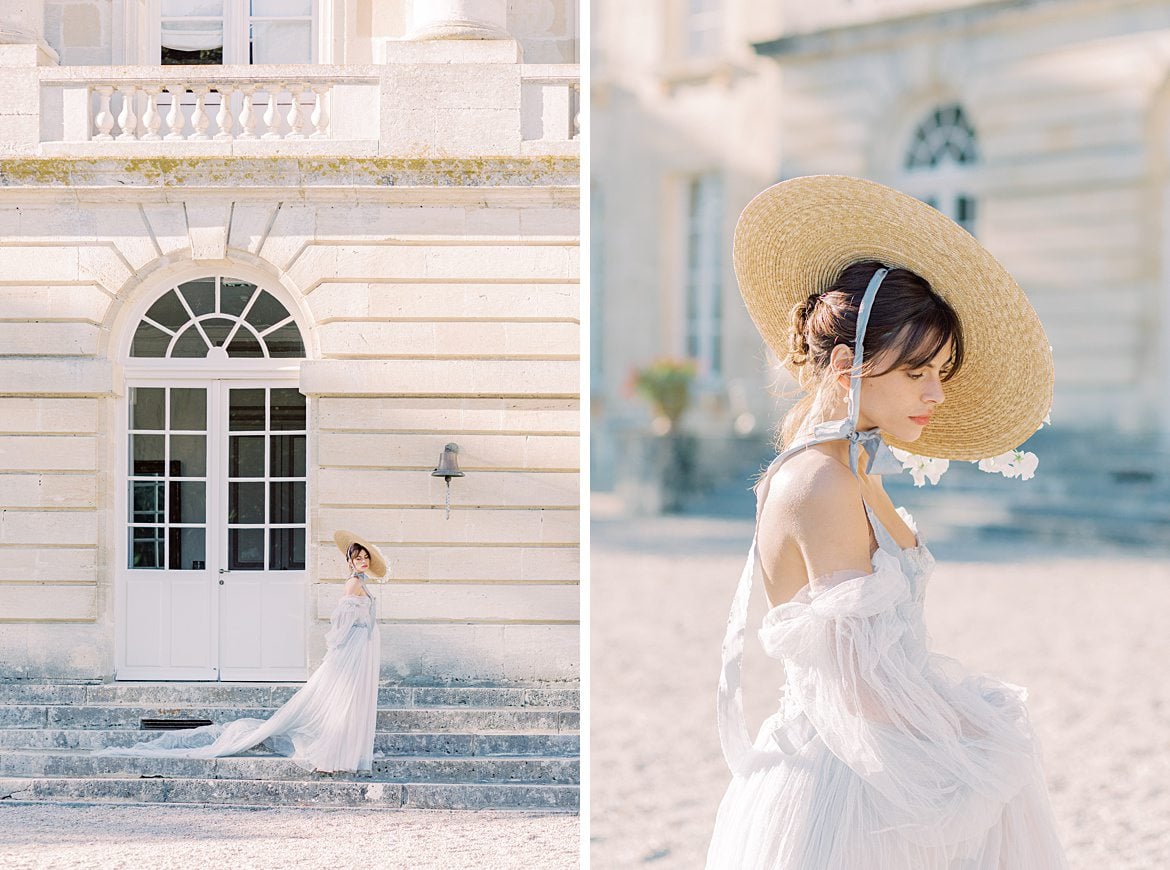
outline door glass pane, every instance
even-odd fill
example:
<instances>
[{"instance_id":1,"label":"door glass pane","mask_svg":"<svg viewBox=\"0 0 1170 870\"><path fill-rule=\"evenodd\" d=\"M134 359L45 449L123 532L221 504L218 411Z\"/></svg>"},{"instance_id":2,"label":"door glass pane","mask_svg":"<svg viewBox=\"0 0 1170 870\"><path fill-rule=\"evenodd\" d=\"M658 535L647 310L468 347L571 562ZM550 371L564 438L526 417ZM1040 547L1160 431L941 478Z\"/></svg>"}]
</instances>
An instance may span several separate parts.
<instances>
[{"instance_id":1,"label":"door glass pane","mask_svg":"<svg viewBox=\"0 0 1170 870\"><path fill-rule=\"evenodd\" d=\"M259 333L288 318L288 313L284 306L274 297L266 291L261 291L260 296L252 306L245 320L252 325Z\"/></svg>"},{"instance_id":2,"label":"door glass pane","mask_svg":"<svg viewBox=\"0 0 1170 870\"><path fill-rule=\"evenodd\" d=\"M229 569L234 570L264 570L264 529L229 529Z\"/></svg>"},{"instance_id":3,"label":"door glass pane","mask_svg":"<svg viewBox=\"0 0 1170 870\"><path fill-rule=\"evenodd\" d=\"M179 300L175 291L171 290L155 302L147 311L146 317L171 330L176 331L190 320L190 316Z\"/></svg>"},{"instance_id":4,"label":"door glass pane","mask_svg":"<svg viewBox=\"0 0 1170 870\"><path fill-rule=\"evenodd\" d=\"M201 570L205 568L205 530L201 528L172 528L169 532L170 547L168 567L172 570Z\"/></svg>"},{"instance_id":5,"label":"door glass pane","mask_svg":"<svg viewBox=\"0 0 1170 870\"><path fill-rule=\"evenodd\" d=\"M161 9L163 17L223 16L223 0L162 0Z\"/></svg>"},{"instance_id":6,"label":"door glass pane","mask_svg":"<svg viewBox=\"0 0 1170 870\"><path fill-rule=\"evenodd\" d=\"M273 388L271 392L271 430L306 430L306 398L298 389L280 388Z\"/></svg>"},{"instance_id":7,"label":"door glass pane","mask_svg":"<svg viewBox=\"0 0 1170 870\"><path fill-rule=\"evenodd\" d=\"M251 14L256 17L302 16L307 17L312 14L312 0L251 0Z\"/></svg>"},{"instance_id":8,"label":"door glass pane","mask_svg":"<svg viewBox=\"0 0 1170 870\"><path fill-rule=\"evenodd\" d=\"M262 431L265 427L265 398L263 389L231 389L230 393L229 412L229 423L230 431L251 431L258 430Z\"/></svg>"},{"instance_id":9,"label":"door glass pane","mask_svg":"<svg viewBox=\"0 0 1170 870\"><path fill-rule=\"evenodd\" d=\"M225 318L211 318L202 321L202 325L209 339L215 347L222 347L236 322Z\"/></svg>"},{"instance_id":10,"label":"door glass pane","mask_svg":"<svg viewBox=\"0 0 1170 870\"><path fill-rule=\"evenodd\" d=\"M170 475L176 477L206 477L206 435L171 435Z\"/></svg>"},{"instance_id":11,"label":"door glass pane","mask_svg":"<svg viewBox=\"0 0 1170 870\"><path fill-rule=\"evenodd\" d=\"M131 519L133 523L161 523L165 521L164 504L165 491L163 481L130 481Z\"/></svg>"},{"instance_id":12,"label":"door glass pane","mask_svg":"<svg viewBox=\"0 0 1170 870\"><path fill-rule=\"evenodd\" d=\"M206 523L205 482L171 482L168 523Z\"/></svg>"},{"instance_id":13,"label":"door glass pane","mask_svg":"<svg viewBox=\"0 0 1170 870\"><path fill-rule=\"evenodd\" d=\"M164 531L162 527L132 527L130 531L129 544L129 568L164 568Z\"/></svg>"},{"instance_id":14,"label":"door glass pane","mask_svg":"<svg viewBox=\"0 0 1170 870\"><path fill-rule=\"evenodd\" d=\"M140 430L162 430L164 426L165 392L164 388L144 388L139 387L131 389L130 399L131 407L131 429Z\"/></svg>"},{"instance_id":15,"label":"door glass pane","mask_svg":"<svg viewBox=\"0 0 1170 870\"><path fill-rule=\"evenodd\" d=\"M143 435L137 434L130 436L131 444L131 474L136 477L149 476L164 476L164 435Z\"/></svg>"},{"instance_id":16,"label":"door glass pane","mask_svg":"<svg viewBox=\"0 0 1170 870\"><path fill-rule=\"evenodd\" d=\"M264 478L264 436L230 436L229 441L229 477Z\"/></svg>"},{"instance_id":17,"label":"door glass pane","mask_svg":"<svg viewBox=\"0 0 1170 870\"><path fill-rule=\"evenodd\" d=\"M264 524L264 482L246 483L230 482L229 487L229 510L228 523Z\"/></svg>"},{"instance_id":18,"label":"door glass pane","mask_svg":"<svg viewBox=\"0 0 1170 870\"><path fill-rule=\"evenodd\" d=\"M224 279L221 283L221 297L220 312L238 318L242 313L248 301L257 290L254 284L239 282L230 282Z\"/></svg>"},{"instance_id":19,"label":"door glass pane","mask_svg":"<svg viewBox=\"0 0 1170 870\"><path fill-rule=\"evenodd\" d=\"M136 329L132 345L131 356L141 358L163 358L172 337L143 320Z\"/></svg>"},{"instance_id":20,"label":"door glass pane","mask_svg":"<svg viewBox=\"0 0 1170 870\"><path fill-rule=\"evenodd\" d=\"M205 358L208 349L207 345L196 327L193 325L185 330L176 342L171 355L177 358Z\"/></svg>"},{"instance_id":21,"label":"door glass pane","mask_svg":"<svg viewBox=\"0 0 1170 870\"><path fill-rule=\"evenodd\" d=\"M270 477L306 477L305 435L272 435L271 440Z\"/></svg>"},{"instance_id":22,"label":"door glass pane","mask_svg":"<svg viewBox=\"0 0 1170 870\"><path fill-rule=\"evenodd\" d=\"M276 358L297 358L305 356L304 349L299 330L295 323L290 323L265 336L269 356Z\"/></svg>"},{"instance_id":23,"label":"door glass pane","mask_svg":"<svg viewBox=\"0 0 1170 870\"><path fill-rule=\"evenodd\" d=\"M254 21L252 27L251 64L307 64L312 62L311 21Z\"/></svg>"},{"instance_id":24,"label":"door glass pane","mask_svg":"<svg viewBox=\"0 0 1170 870\"><path fill-rule=\"evenodd\" d=\"M201 279L182 284L179 289L192 311L196 317L214 313L215 309L215 279Z\"/></svg>"},{"instance_id":25,"label":"door glass pane","mask_svg":"<svg viewBox=\"0 0 1170 870\"><path fill-rule=\"evenodd\" d=\"M270 482L270 523L305 523L305 483L296 481Z\"/></svg>"},{"instance_id":26,"label":"door glass pane","mask_svg":"<svg viewBox=\"0 0 1170 870\"><path fill-rule=\"evenodd\" d=\"M232 340L227 349L229 357L240 358L262 358L264 354L259 340L245 327L241 326Z\"/></svg>"},{"instance_id":27,"label":"door glass pane","mask_svg":"<svg viewBox=\"0 0 1170 870\"><path fill-rule=\"evenodd\" d=\"M278 528L271 530L270 552L269 557L271 570L303 570L305 566L305 528Z\"/></svg>"},{"instance_id":28,"label":"door glass pane","mask_svg":"<svg viewBox=\"0 0 1170 870\"><path fill-rule=\"evenodd\" d=\"M175 430L185 430L206 431L206 414L207 394L205 389L199 388L172 388L170 412L171 416L170 429Z\"/></svg>"}]
</instances>

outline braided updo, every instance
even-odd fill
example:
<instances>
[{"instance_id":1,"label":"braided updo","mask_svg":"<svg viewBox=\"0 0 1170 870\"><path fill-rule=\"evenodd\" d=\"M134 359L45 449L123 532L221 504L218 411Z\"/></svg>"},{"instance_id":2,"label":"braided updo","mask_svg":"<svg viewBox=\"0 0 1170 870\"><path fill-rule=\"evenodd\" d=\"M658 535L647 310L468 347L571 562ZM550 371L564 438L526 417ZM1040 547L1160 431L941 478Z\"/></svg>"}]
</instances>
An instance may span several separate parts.
<instances>
[{"instance_id":1,"label":"braided updo","mask_svg":"<svg viewBox=\"0 0 1170 870\"><path fill-rule=\"evenodd\" d=\"M964 350L961 322L952 307L933 291L926 280L910 270L894 268L884 277L874 300L865 333L865 354L860 373L864 377L876 376L899 367L918 368L931 360L951 341L951 354L943 375L943 381L952 378L963 364ZM876 261L864 261L848 266L824 292L811 295L793 308L789 348L784 364L797 368L801 388L810 393L788 412L782 426L779 447L792 443L810 421L811 412L816 408L820 388L831 378L830 359L833 348L839 344L855 348L858 309L874 272L884 265Z\"/></svg>"}]
</instances>

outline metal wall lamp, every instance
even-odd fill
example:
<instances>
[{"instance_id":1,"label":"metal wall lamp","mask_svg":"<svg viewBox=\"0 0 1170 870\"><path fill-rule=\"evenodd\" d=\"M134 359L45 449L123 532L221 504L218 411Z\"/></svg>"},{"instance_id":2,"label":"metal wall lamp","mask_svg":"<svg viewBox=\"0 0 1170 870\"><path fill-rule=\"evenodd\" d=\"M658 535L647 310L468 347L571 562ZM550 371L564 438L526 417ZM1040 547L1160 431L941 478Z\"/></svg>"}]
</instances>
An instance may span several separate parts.
<instances>
[{"instance_id":1,"label":"metal wall lamp","mask_svg":"<svg viewBox=\"0 0 1170 870\"><path fill-rule=\"evenodd\" d=\"M465 476L465 473L460 470L458 462L459 446L455 443L449 443L445 445L437 468L432 471L431 475L435 477L441 477L445 478L446 488L445 499L446 519L450 518L450 483L451 479Z\"/></svg>"}]
</instances>

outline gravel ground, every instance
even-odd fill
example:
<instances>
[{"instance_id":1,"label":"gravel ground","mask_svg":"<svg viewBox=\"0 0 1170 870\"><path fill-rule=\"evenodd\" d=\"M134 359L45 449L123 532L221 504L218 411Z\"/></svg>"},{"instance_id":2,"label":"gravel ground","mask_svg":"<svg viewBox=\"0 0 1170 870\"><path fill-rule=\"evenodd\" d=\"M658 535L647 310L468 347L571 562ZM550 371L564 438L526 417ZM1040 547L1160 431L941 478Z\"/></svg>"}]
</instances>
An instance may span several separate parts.
<instances>
[{"instance_id":1,"label":"gravel ground","mask_svg":"<svg viewBox=\"0 0 1170 870\"><path fill-rule=\"evenodd\" d=\"M0 804L0 867L10 870L79 870L219 868L276 870L344 866L446 870L465 868L520 868L538 870L560 870L579 867L579 817L529 813L288 809L240 809L170 806L76 806Z\"/></svg>"},{"instance_id":2,"label":"gravel ground","mask_svg":"<svg viewBox=\"0 0 1170 870\"><path fill-rule=\"evenodd\" d=\"M1170 658L1170 557L1092 550L1081 553L1038 547L984 545L964 552L936 547L938 563L927 598L927 618L937 651L953 656L969 667L1030 688L1029 710L1043 747L1049 789L1072 870L1159 870L1170 866L1170 685L1164 673ZM718 803L729 777L720 753L714 722L715 687L728 608L750 541L752 523L694 518L639 520L594 517L592 529L591 865L600 868L701 868ZM757 588L749 626L744 678L748 719L752 729L774 708L783 673L778 663L765 657L754 637L765 606Z\"/></svg>"}]
</instances>

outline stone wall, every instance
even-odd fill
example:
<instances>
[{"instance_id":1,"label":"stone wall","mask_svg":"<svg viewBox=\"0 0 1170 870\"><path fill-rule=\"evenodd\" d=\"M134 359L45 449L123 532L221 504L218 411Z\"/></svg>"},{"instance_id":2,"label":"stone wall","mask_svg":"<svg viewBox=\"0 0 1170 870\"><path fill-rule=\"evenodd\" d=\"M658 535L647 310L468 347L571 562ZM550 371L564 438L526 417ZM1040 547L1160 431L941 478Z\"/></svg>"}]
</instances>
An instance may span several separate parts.
<instances>
[{"instance_id":1,"label":"stone wall","mask_svg":"<svg viewBox=\"0 0 1170 870\"><path fill-rule=\"evenodd\" d=\"M312 635L310 666L319 660L327 617L340 592L344 566L330 539L337 526L363 530L384 549L394 568L389 582L376 590L381 599L384 676L391 678L572 679L578 675L578 318L576 166L505 170L487 160L371 171L381 184L355 193L353 163L276 161L220 167L220 190L159 182L162 161L75 161L61 158L13 178L0 195L0 646L3 676L98 678L114 673L114 542L126 527L113 508L120 487L118 422L127 411L121 358L129 310L193 269L263 281L287 297L310 328L299 388L310 397L309 519ZM445 443L457 441L466 477L452 481L450 520L443 518L443 482L430 476ZM76 179L65 189L43 178L48 164ZM311 171L321 189L287 186ZM527 187L492 187L500 177L527 181ZM463 184L452 188L445 179L453 171Z\"/></svg>"}]
</instances>

